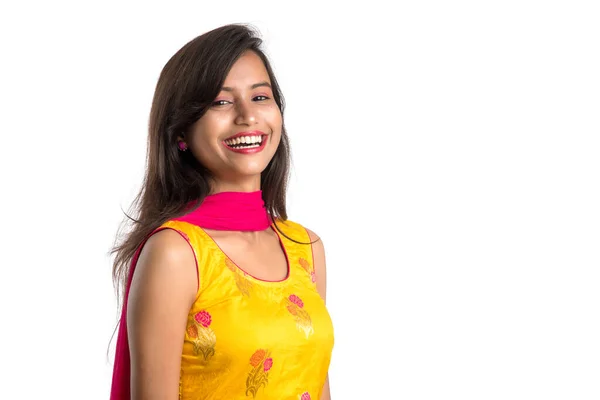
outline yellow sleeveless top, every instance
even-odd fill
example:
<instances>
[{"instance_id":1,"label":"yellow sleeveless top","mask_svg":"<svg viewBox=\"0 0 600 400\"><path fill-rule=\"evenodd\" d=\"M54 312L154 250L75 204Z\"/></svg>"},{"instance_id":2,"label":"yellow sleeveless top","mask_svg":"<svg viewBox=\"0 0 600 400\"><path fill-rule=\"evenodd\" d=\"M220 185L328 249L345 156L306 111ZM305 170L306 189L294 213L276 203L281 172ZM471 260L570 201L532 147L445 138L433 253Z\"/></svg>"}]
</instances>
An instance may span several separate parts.
<instances>
[{"instance_id":1,"label":"yellow sleeveless top","mask_svg":"<svg viewBox=\"0 0 600 400\"><path fill-rule=\"evenodd\" d=\"M324 302L316 289L311 245L295 243L276 231L288 261L288 275L283 281L264 281L247 274L229 259L210 236L201 227L180 221L168 221L160 228L170 228L180 232L189 242L195 254L198 269L199 285L196 299L189 313L181 363L179 399L235 400L240 399L277 399L319 400L327 376L333 344L333 326ZM294 222L277 220L277 227L288 236L300 242L311 242L306 229Z\"/></svg>"}]
</instances>

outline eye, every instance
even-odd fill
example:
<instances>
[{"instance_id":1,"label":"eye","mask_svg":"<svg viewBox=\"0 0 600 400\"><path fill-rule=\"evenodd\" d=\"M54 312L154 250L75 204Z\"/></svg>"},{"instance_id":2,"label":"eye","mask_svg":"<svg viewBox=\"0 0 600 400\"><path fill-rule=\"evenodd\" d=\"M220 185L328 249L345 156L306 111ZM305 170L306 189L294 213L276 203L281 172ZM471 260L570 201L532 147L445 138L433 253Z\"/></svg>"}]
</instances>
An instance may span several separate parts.
<instances>
[{"instance_id":1,"label":"eye","mask_svg":"<svg viewBox=\"0 0 600 400\"><path fill-rule=\"evenodd\" d=\"M230 104L230 102L226 100L217 100L212 103L212 106L223 106L229 104Z\"/></svg>"},{"instance_id":2,"label":"eye","mask_svg":"<svg viewBox=\"0 0 600 400\"><path fill-rule=\"evenodd\" d=\"M253 98L254 101L264 101L269 99L270 98L264 95L258 95Z\"/></svg>"}]
</instances>

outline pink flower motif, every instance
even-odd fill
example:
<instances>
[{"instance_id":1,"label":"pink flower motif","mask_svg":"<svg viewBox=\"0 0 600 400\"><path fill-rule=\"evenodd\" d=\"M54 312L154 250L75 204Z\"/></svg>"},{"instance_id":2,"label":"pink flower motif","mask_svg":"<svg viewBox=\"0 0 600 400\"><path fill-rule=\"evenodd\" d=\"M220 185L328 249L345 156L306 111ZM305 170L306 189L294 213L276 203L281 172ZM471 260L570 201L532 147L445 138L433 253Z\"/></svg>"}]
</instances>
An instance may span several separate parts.
<instances>
[{"instance_id":1,"label":"pink flower motif","mask_svg":"<svg viewBox=\"0 0 600 400\"><path fill-rule=\"evenodd\" d=\"M311 397L309 393L307 392L306 392L302 394L300 400L311 400Z\"/></svg>"},{"instance_id":2,"label":"pink flower motif","mask_svg":"<svg viewBox=\"0 0 600 400\"><path fill-rule=\"evenodd\" d=\"M211 316L208 312L203 310L195 314L194 318L198 323L205 327L207 327L211 324L212 320Z\"/></svg>"},{"instance_id":3,"label":"pink flower motif","mask_svg":"<svg viewBox=\"0 0 600 400\"><path fill-rule=\"evenodd\" d=\"M314 271L312 272L311 273L311 279L312 283L315 283L316 281L316 275Z\"/></svg>"},{"instance_id":4,"label":"pink flower motif","mask_svg":"<svg viewBox=\"0 0 600 400\"><path fill-rule=\"evenodd\" d=\"M293 303L297 305L298 307L303 308L304 305L301 299L296 295L293 294L289 296L289 300Z\"/></svg>"},{"instance_id":5,"label":"pink flower motif","mask_svg":"<svg viewBox=\"0 0 600 400\"><path fill-rule=\"evenodd\" d=\"M268 372L270 370L273 364L273 362L272 358L266 358L263 364L264 370L266 372Z\"/></svg>"}]
</instances>

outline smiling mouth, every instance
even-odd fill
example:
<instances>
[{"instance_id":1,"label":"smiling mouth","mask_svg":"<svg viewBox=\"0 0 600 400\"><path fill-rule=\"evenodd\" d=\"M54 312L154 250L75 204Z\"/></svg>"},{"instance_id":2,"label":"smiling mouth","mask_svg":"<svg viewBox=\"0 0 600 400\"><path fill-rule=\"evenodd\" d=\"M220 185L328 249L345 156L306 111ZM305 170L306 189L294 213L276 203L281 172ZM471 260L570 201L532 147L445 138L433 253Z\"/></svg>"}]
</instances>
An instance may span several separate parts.
<instances>
[{"instance_id":1,"label":"smiling mouth","mask_svg":"<svg viewBox=\"0 0 600 400\"><path fill-rule=\"evenodd\" d=\"M266 140L265 135L253 135L251 136L243 136L232 139L226 140L224 142L227 146L233 149L246 149L257 148L261 146L264 140Z\"/></svg>"}]
</instances>

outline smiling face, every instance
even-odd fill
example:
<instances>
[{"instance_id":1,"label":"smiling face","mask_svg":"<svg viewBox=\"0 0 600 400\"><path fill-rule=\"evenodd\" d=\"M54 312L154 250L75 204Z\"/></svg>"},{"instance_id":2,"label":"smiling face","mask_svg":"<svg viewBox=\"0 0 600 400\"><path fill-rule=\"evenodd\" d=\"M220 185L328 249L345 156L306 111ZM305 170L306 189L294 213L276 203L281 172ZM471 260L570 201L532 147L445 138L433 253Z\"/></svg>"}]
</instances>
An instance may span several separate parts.
<instances>
[{"instance_id":1,"label":"smiling face","mask_svg":"<svg viewBox=\"0 0 600 400\"><path fill-rule=\"evenodd\" d=\"M230 191L252 191L260 189L260 176L271 160L281 140L282 124L282 115L273 97L269 75L260 57L252 51L247 51L235 62L228 74L219 94L204 115L193 124L183 139L197 160L211 172L214 178L213 192Z\"/></svg>"}]
</instances>

